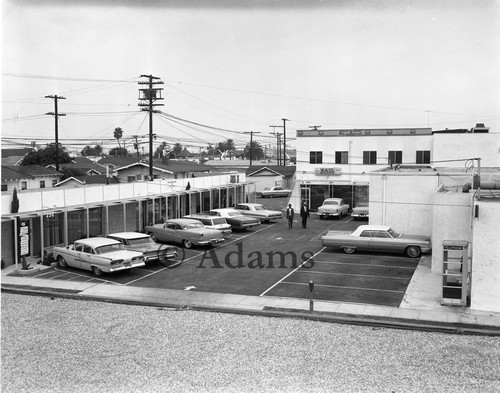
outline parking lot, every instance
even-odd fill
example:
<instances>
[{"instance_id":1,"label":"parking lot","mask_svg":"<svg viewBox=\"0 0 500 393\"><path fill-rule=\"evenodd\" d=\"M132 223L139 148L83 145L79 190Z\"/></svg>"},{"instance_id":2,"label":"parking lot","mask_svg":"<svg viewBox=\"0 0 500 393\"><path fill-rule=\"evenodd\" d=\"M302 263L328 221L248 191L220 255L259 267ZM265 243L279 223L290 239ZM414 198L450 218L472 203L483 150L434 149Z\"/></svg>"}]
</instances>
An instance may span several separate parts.
<instances>
[{"instance_id":1,"label":"parking lot","mask_svg":"<svg viewBox=\"0 0 500 393\"><path fill-rule=\"evenodd\" d=\"M225 242L212 248L195 248L183 251L184 263L169 270L159 263L153 263L141 268L118 272L98 278L86 271L69 268L46 269L37 276L47 279L106 282L112 285L120 285L263 296L275 296L297 298L309 298L309 280L315 283L314 294L315 299L393 306L399 306L419 260L393 254L357 253L348 255L339 250L326 249L321 246L320 236L331 229L349 231L366 222L353 220L349 217L319 220L312 212L306 229L301 228L300 218L297 213L293 229L289 229L285 219L242 232L233 232ZM286 198L256 200L271 210L283 210L286 205Z\"/></svg>"}]
</instances>

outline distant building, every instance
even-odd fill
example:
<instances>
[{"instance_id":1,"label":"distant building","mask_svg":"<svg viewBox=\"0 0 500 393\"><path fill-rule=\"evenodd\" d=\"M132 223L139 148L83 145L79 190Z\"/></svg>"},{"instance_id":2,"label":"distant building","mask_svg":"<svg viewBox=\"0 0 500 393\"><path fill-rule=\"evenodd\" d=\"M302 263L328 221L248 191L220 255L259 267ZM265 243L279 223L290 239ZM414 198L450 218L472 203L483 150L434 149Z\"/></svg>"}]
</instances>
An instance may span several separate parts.
<instances>
[{"instance_id":1,"label":"distant building","mask_svg":"<svg viewBox=\"0 0 500 393\"><path fill-rule=\"evenodd\" d=\"M10 166L2 165L1 170L2 183L1 184L1 191L12 191L15 187L18 191L27 190L31 190L41 188L51 188L60 181L61 174L53 169L37 165L19 166Z\"/></svg>"}]
</instances>

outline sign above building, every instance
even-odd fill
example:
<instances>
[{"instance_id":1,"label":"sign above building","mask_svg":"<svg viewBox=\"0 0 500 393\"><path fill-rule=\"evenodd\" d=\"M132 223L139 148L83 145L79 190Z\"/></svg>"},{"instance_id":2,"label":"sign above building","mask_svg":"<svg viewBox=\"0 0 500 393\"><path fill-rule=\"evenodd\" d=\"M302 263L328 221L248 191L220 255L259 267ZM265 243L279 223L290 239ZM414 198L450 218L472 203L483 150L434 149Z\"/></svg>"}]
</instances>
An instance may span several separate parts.
<instances>
[{"instance_id":1,"label":"sign above building","mask_svg":"<svg viewBox=\"0 0 500 393\"><path fill-rule=\"evenodd\" d=\"M338 176L342 174L342 169L338 167L333 167L331 168L316 168L315 171L315 175L318 176Z\"/></svg>"}]
</instances>

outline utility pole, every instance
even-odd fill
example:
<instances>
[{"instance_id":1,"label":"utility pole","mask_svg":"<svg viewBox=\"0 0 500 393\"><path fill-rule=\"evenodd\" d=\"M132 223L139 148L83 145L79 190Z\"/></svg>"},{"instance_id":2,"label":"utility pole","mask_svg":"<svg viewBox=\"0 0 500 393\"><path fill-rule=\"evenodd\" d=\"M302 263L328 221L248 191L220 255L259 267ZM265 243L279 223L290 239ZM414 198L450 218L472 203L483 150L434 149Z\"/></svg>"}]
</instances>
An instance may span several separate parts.
<instances>
[{"instance_id":1,"label":"utility pole","mask_svg":"<svg viewBox=\"0 0 500 393\"><path fill-rule=\"evenodd\" d=\"M283 124L283 166L286 166L286 121L290 121L288 120L290 119L282 118Z\"/></svg>"},{"instance_id":2,"label":"utility pole","mask_svg":"<svg viewBox=\"0 0 500 393\"><path fill-rule=\"evenodd\" d=\"M139 148L138 141L138 137L139 136L135 135L133 137L135 140L134 147L136 150L138 160L140 157L139 151L138 146Z\"/></svg>"},{"instance_id":3,"label":"utility pole","mask_svg":"<svg viewBox=\"0 0 500 393\"><path fill-rule=\"evenodd\" d=\"M49 96L45 96L45 98L49 98L54 100L54 112L49 112L45 114L48 115L53 115L55 119L55 155L56 167L56 171L59 171L59 151L58 130L58 117L61 116L66 116L66 114L58 113L58 100L60 99L64 99L66 98L61 96L55 95L47 95Z\"/></svg>"},{"instance_id":4,"label":"utility pole","mask_svg":"<svg viewBox=\"0 0 500 393\"><path fill-rule=\"evenodd\" d=\"M252 166L253 150L253 134L257 134L261 132L249 131L251 132L244 132L244 134L250 134L250 166Z\"/></svg>"},{"instance_id":5,"label":"utility pole","mask_svg":"<svg viewBox=\"0 0 500 393\"><path fill-rule=\"evenodd\" d=\"M273 128L273 132L271 134L275 135L277 138L277 150L276 148L277 154L277 165L280 166L281 164L281 155L280 140L280 136L283 134L276 133L275 128L283 128L283 126L273 125L268 126L272 128Z\"/></svg>"},{"instance_id":6,"label":"utility pole","mask_svg":"<svg viewBox=\"0 0 500 393\"><path fill-rule=\"evenodd\" d=\"M153 178L153 113L157 113L160 111L152 109L157 106L162 106L165 104L155 103L158 100L164 100L161 96L161 92L164 88L154 88L155 85L163 84L159 77L157 77L150 75L141 75L141 78L147 78L147 81L139 81L138 85L147 85L147 88L139 88L139 102L138 106L143 108L140 110L149 112L149 177L152 182Z\"/></svg>"}]
</instances>

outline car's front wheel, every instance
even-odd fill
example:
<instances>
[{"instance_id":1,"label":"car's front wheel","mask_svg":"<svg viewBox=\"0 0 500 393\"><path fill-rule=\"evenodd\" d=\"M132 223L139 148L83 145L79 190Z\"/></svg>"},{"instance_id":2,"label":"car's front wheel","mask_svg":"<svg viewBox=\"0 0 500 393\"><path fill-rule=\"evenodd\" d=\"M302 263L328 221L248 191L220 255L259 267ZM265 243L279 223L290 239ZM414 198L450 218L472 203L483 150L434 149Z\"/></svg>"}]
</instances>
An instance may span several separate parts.
<instances>
[{"instance_id":1,"label":"car's front wheel","mask_svg":"<svg viewBox=\"0 0 500 393\"><path fill-rule=\"evenodd\" d=\"M405 251L407 256L411 257L412 258L416 258L420 256L421 252L421 251L420 247L416 246L408 246Z\"/></svg>"},{"instance_id":2,"label":"car's front wheel","mask_svg":"<svg viewBox=\"0 0 500 393\"><path fill-rule=\"evenodd\" d=\"M60 267L62 268L66 268L68 265L64 258L62 256L58 256L57 261Z\"/></svg>"},{"instance_id":3,"label":"car's front wheel","mask_svg":"<svg viewBox=\"0 0 500 393\"><path fill-rule=\"evenodd\" d=\"M156 236L153 232L149 232L148 234L152 239L153 241L157 242L158 240Z\"/></svg>"},{"instance_id":4,"label":"car's front wheel","mask_svg":"<svg viewBox=\"0 0 500 393\"><path fill-rule=\"evenodd\" d=\"M183 243L184 248L188 249L192 248L193 245L192 242L186 239L187 240L183 240L182 245Z\"/></svg>"},{"instance_id":5,"label":"car's front wheel","mask_svg":"<svg viewBox=\"0 0 500 393\"><path fill-rule=\"evenodd\" d=\"M93 266L92 269L93 274L98 277L101 277L103 274L102 270L99 268L95 266Z\"/></svg>"},{"instance_id":6,"label":"car's front wheel","mask_svg":"<svg viewBox=\"0 0 500 393\"><path fill-rule=\"evenodd\" d=\"M351 247L343 247L343 251L347 254L353 254L356 250L355 248Z\"/></svg>"}]
</instances>

